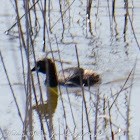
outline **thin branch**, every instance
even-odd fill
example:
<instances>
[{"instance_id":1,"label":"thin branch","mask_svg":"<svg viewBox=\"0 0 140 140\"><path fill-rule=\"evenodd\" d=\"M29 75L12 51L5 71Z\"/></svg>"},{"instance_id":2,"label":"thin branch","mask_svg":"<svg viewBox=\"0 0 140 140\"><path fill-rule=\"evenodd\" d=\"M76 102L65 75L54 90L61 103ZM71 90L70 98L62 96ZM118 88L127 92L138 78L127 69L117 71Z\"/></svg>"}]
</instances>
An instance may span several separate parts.
<instances>
[{"instance_id":1,"label":"thin branch","mask_svg":"<svg viewBox=\"0 0 140 140\"><path fill-rule=\"evenodd\" d=\"M7 78L8 82L9 85L14 99L18 112L20 118L23 124L23 119L21 114L20 109L18 105L18 103L13 89L10 81L9 76L7 72L7 71L3 58L1 51L0 52L0 59L1 57L3 67Z\"/></svg>"},{"instance_id":2,"label":"thin branch","mask_svg":"<svg viewBox=\"0 0 140 140\"><path fill-rule=\"evenodd\" d=\"M116 101L118 97L124 88L130 77L132 73L133 69L133 67L127 78L124 84L119 92L118 92L116 97L110 107L110 110Z\"/></svg>"}]
</instances>

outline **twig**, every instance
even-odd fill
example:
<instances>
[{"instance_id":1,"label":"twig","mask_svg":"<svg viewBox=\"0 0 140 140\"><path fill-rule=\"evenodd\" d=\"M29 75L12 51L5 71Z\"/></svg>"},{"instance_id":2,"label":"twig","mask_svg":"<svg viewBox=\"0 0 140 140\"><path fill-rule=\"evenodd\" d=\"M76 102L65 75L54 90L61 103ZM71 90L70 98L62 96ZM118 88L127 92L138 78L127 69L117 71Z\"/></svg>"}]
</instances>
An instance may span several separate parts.
<instances>
[{"instance_id":1,"label":"twig","mask_svg":"<svg viewBox=\"0 0 140 140\"><path fill-rule=\"evenodd\" d=\"M127 134L126 135L128 140L130 140L130 135L129 133L130 129L129 131L130 127L130 121L129 123L130 117L130 104L132 91L132 86L133 84L135 71L136 67L137 59L136 59L134 67L134 70L132 76L131 85L129 95L127 109L127 124L126 122L127 126Z\"/></svg>"},{"instance_id":2,"label":"twig","mask_svg":"<svg viewBox=\"0 0 140 140\"><path fill-rule=\"evenodd\" d=\"M78 68L80 68L79 57L78 58L79 55L78 54L77 45L75 45L75 48L77 61Z\"/></svg>"},{"instance_id":3,"label":"twig","mask_svg":"<svg viewBox=\"0 0 140 140\"><path fill-rule=\"evenodd\" d=\"M109 16L110 24L110 28L112 32L112 27L111 16L110 11L109 0L107 0L108 8Z\"/></svg>"},{"instance_id":4,"label":"twig","mask_svg":"<svg viewBox=\"0 0 140 140\"><path fill-rule=\"evenodd\" d=\"M27 105L26 110L27 108L26 112L27 110L27 115L29 118L29 123L28 121L29 128L29 132L33 132L33 125L32 110L32 101L31 86L31 75L30 77L31 73L30 68L29 51L30 53L29 48L30 50L29 46L30 48L30 32L29 27L31 27L30 20L29 11L28 13L29 9L29 4L28 0L25 0L24 3L25 14L26 12L25 16L26 22L26 38L27 36L26 41L26 51L27 57L28 67L27 82L27 102L26 107ZM30 140L31 140L35 139L32 137L34 137L33 135L29 135Z\"/></svg>"},{"instance_id":5,"label":"twig","mask_svg":"<svg viewBox=\"0 0 140 140\"><path fill-rule=\"evenodd\" d=\"M67 11L73 4L76 0L73 0L72 2L68 7L62 14L62 17ZM58 23L61 18L61 17L52 25L51 29Z\"/></svg>"},{"instance_id":6,"label":"twig","mask_svg":"<svg viewBox=\"0 0 140 140\"><path fill-rule=\"evenodd\" d=\"M6 138L5 134L2 130L0 126L0 134L1 132L0 137L1 135L0 139L6 140Z\"/></svg>"},{"instance_id":7,"label":"twig","mask_svg":"<svg viewBox=\"0 0 140 140\"><path fill-rule=\"evenodd\" d=\"M18 105L18 103L13 89L8 75L5 65L1 51L0 52L0 59L1 57L3 67L7 78L8 82L9 85L14 99L18 112L20 118L23 124L23 119L21 114L20 109Z\"/></svg>"},{"instance_id":8,"label":"twig","mask_svg":"<svg viewBox=\"0 0 140 140\"><path fill-rule=\"evenodd\" d=\"M89 135L90 140L92 139L92 137L91 133L92 135L91 131L89 119L87 108L86 100L85 95L84 89L82 81L82 75L80 75L80 84L82 92L83 99L82 104L83 104L82 107L82 128L83 128L83 107L84 107L86 116L87 123L88 127ZM75 44L76 54L76 55L78 66L79 67L80 67L79 58L77 47ZM82 130L82 140L83 138L83 134L84 136L83 129Z\"/></svg>"},{"instance_id":9,"label":"twig","mask_svg":"<svg viewBox=\"0 0 140 140\"><path fill-rule=\"evenodd\" d=\"M73 111L71 104L71 102L68 91L68 88L66 86L66 90L67 94L70 107L72 115L73 121L76 128L76 125L74 116ZM58 42L57 45L57 46L59 58L61 65L64 78L65 76L63 68L63 63L65 62L62 62L60 54L60 49L59 51ZM56 41L57 42L57 37L55 35Z\"/></svg>"},{"instance_id":10,"label":"twig","mask_svg":"<svg viewBox=\"0 0 140 140\"><path fill-rule=\"evenodd\" d=\"M118 92L116 97L110 107L110 110L116 101L118 97L122 91L130 77L132 73L133 69L133 67L127 78L124 84L119 92Z\"/></svg>"},{"instance_id":11,"label":"twig","mask_svg":"<svg viewBox=\"0 0 140 140\"><path fill-rule=\"evenodd\" d=\"M94 132L94 140L97 140L97 119L98 111L99 97L99 88L98 90L97 97L96 108L95 115L95 119Z\"/></svg>"},{"instance_id":12,"label":"twig","mask_svg":"<svg viewBox=\"0 0 140 140\"><path fill-rule=\"evenodd\" d=\"M58 85L60 93L60 95L61 99L60 97L61 100L64 113L65 125L65 131L64 129L65 133L64 134L65 140L67 140L68 133L68 129L67 120L66 113L64 105L64 100L63 102L62 94L61 90L60 85Z\"/></svg>"},{"instance_id":13,"label":"twig","mask_svg":"<svg viewBox=\"0 0 140 140\"><path fill-rule=\"evenodd\" d=\"M108 100L108 102L109 114L109 120L110 126L111 136L112 140L114 140L114 133L112 127L111 112L109 102Z\"/></svg>"},{"instance_id":14,"label":"twig","mask_svg":"<svg viewBox=\"0 0 140 140\"><path fill-rule=\"evenodd\" d=\"M32 9L36 4L36 2L37 4L39 0L37 0L31 7L28 12L27 10L27 13L23 14L19 19L19 21ZM11 29L15 26L17 26L15 25L19 22L18 21L14 23L9 29L4 32L7 34L8 34Z\"/></svg>"},{"instance_id":15,"label":"twig","mask_svg":"<svg viewBox=\"0 0 140 140\"><path fill-rule=\"evenodd\" d=\"M135 32L132 21L130 17L129 11L128 10L128 15L130 22L133 33L135 39L138 47L140 51L140 46L136 35Z\"/></svg>"}]
</instances>

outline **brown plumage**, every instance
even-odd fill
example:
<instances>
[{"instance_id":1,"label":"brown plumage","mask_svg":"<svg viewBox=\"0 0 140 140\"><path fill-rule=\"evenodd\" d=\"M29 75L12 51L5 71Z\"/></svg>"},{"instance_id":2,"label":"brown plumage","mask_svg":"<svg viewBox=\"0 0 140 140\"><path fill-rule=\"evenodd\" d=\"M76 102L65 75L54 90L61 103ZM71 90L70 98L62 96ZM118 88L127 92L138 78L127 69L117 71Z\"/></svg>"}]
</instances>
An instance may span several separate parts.
<instances>
[{"instance_id":1,"label":"brown plumage","mask_svg":"<svg viewBox=\"0 0 140 140\"><path fill-rule=\"evenodd\" d=\"M82 84L85 86L89 86L93 85L97 83L102 80L101 79L100 76L93 71L92 70L88 70L81 68L76 67L73 67L65 69L63 71L59 71L57 74L58 78L58 82L60 85L71 86L78 86ZM42 73L47 74L46 60L45 62L46 59L42 59L44 60L37 61L36 66L30 71L34 71L37 70L37 71Z\"/></svg>"}]
</instances>

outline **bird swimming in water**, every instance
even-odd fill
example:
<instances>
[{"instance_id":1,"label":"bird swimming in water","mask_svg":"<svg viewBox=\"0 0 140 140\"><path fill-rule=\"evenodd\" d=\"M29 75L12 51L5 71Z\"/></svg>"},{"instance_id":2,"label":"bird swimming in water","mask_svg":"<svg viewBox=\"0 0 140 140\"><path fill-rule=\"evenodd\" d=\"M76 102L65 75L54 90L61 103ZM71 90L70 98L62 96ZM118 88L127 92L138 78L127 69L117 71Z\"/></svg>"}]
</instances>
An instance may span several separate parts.
<instances>
[{"instance_id":1,"label":"bird swimming in water","mask_svg":"<svg viewBox=\"0 0 140 140\"><path fill-rule=\"evenodd\" d=\"M54 113L57 106L58 96L59 98L58 91L58 83L55 64L54 61L53 63L51 59L44 59L45 64L46 64L48 69L47 69L46 73L47 71L47 94L48 100L47 98L47 103L35 105L34 104L33 109L34 109L42 116L40 117L44 116L42 117L46 116L47 118L51 118Z\"/></svg>"},{"instance_id":2,"label":"bird swimming in water","mask_svg":"<svg viewBox=\"0 0 140 140\"><path fill-rule=\"evenodd\" d=\"M72 68L67 68L63 70L58 72L57 74L58 78L58 82L60 85L71 86L80 86L81 84L85 86L89 86L93 85L97 83L102 80L101 79L100 76L93 71L91 70L87 70L82 68L74 67L70 67ZM40 72L44 74L47 74L47 67L46 62L45 60L47 59L42 59L44 60L40 60L36 62L36 66L30 71L34 71L38 70L36 71Z\"/></svg>"}]
</instances>

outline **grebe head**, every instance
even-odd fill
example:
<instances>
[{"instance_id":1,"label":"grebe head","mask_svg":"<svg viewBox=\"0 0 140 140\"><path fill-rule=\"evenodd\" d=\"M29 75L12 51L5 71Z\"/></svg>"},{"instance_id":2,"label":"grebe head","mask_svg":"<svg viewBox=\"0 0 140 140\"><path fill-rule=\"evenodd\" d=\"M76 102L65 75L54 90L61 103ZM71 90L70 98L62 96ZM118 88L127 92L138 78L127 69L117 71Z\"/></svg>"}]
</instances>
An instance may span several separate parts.
<instances>
[{"instance_id":1,"label":"grebe head","mask_svg":"<svg viewBox=\"0 0 140 140\"><path fill-rule=\"evenodd\" d=\"M36 71L41 72L45 74L46 73L46 69L47 65L46 67L47 62L47 59L45 59L37 61L35 67L30 71ZM49 58L48 60L51 61Z\"/></svg>"}]
</instances>

